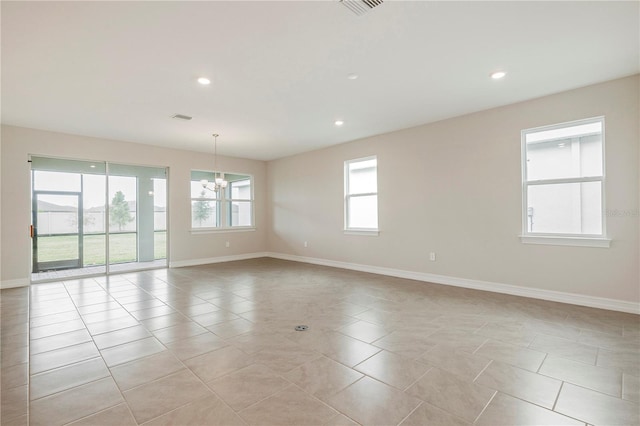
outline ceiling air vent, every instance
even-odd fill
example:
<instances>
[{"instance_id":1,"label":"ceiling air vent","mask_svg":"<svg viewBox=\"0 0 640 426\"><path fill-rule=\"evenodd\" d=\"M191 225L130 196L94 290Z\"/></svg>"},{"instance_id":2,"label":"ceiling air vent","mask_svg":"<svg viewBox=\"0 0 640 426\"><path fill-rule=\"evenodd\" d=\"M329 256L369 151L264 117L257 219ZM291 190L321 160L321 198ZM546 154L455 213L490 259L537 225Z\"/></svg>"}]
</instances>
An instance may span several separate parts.
<instances>
[{"instance_id":1,"label":"ceiling air vent","mask_svg":"<svg viewBox=\"0 0 640 426\"><path fill-rule=\"evenodd\" d=\"M179 114L175 114L175 115L171 117L175 119L187 120L187 121L192 119L192 117L190 116Z\"/></svg>"},{"instance_id":2,"label":"ceiling air vent","mask_svg":"<svg viewBox=\"0 0 640 426\"><path fill-rule=\"evenodd\" d=\"M359 16L376 7L382 4L384 0L340 0L340 2L355 14Z\"/></svg>"}]
</instances>

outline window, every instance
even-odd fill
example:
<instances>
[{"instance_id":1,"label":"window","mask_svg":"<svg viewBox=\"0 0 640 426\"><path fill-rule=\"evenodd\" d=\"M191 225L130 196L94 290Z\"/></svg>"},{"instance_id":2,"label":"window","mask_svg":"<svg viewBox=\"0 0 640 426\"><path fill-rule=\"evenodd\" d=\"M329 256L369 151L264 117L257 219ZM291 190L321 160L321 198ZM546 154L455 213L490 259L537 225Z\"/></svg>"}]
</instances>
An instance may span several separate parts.
<instances>
[{"instance_id":1,"label":"window","mask_svg":"<svg viewBox=\"0 0 640 426\"><path fill-rule=\"evenodd\" d=\"M233 227L238 226L252 226L252 201L251 180L247 178L229 182L228 190L229 198L228 209L229 225Z\"/></svg>"},{"instance_id":2,"label":"window","mask_svg":"<svg viewBox=\"0 0 640 426\"><path fill-rule=\"evenodd\" d=\"M167 168L139 166L107 162L41 157L34 155L30 157L32 177L31 199L32 203L31 221L32 229L32 277L33 282L51 279L50 271L66 270L65 276L81 276L89 274L134 270L167 264Z\"/></svg>"},{"instance_id":3,"label":"window","mask_svg":"<svg viewBox=\"0 0 640 426\"><path fill-rule=\"evenodd\" d=\"M204 171L191 171L191 197L192 229L209 229L250 228L254 226L253 221L253 200L252 177L248 175L226 173L223 178L228 182L227 187L214 192L211 188L211 182L206 188L202 185L201 181L214 182L214 172Z\"/></svg>"},{"instance_id":4,"label":"window","mask_svg":"<svg viewBox=\"0 0 640 426\"><path fill-rule=\"evenodd\" d=\"M206 180L210 182L214 181L214 176L213 172L196 171L192 171L190 184L191 188L191 201L192 223L192 228L214 228L219 227L220 198L218 193L204 188L201 183L201 180Z\"/></svg>"},{"instance_id":5,"label":"window","mask_svg":"<svg viewBox=\"0 0 640 426\"><path fill-rule=\"evenodd\" d=\"M374 156L365 158L345 161L345 230L352 231L377 232L378 228L377 171L377 157Z\"/></svg>"},{"instance_id":6,"label":"window","mask_svg":"<svg viewBox=\"0 0 640 426\"><path fill-rule=\"evenodd\" d=\"M526 130L522 131L523 171L523 237L550 237L590 239L604 239L605 232L604 209L604 117L590 119ZM527 241L523 238L523 242L541 242L539 241Z\"/></svg>"}]
</instances>

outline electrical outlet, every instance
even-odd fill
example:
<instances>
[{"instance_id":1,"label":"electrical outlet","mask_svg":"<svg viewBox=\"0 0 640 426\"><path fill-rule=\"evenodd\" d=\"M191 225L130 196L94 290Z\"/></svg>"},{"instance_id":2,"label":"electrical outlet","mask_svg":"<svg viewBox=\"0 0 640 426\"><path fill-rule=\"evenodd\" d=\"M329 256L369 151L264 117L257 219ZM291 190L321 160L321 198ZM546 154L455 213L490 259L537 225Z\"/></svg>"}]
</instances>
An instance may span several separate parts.
<instances>
[{"instance_id":1,"label":"electrical outlet","mask_svg":"<svg viewBox=\"0 0 640 426\"><path fill-rule=\"evenodd\" d=\"M230 243L228 240L225 244L225 245L228 249L230 247Z\"/></svg>"},{"instance_id":2,"label":"electrical outlet","mask_svg":"<svg viewBox=\"0 0 640 426\"><path fill-rule=\"evenodd\" d=\"M304 246L305 248L308 247L308 242L306 241L304 241Z\"/></svg>"},{"instance_id":3,"label":"electrical outlet","mask_svg":"<svg viewBox=\"0 0 640 426\"><path fill-rule=\"evenodd\" d=\"M436 253L434 252L430 252L429 257L430 261L436 261Z\"/></svg>"}]
</instances>

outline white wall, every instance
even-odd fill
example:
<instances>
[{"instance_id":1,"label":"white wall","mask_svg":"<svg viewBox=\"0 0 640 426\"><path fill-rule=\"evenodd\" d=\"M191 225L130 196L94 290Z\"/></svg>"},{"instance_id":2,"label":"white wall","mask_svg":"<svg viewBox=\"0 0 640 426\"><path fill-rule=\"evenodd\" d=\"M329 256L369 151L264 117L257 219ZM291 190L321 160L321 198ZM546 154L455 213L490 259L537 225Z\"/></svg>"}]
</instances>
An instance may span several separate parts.
<instances>
[{"instance_id":1,"label":"white wall","mask_svg":"<svg viewBox=\"0 0 640 426\"><path fill-rule=\"evenodd\" d=\"M3 197L0 196L0 288L2 288L2 263L3 265L2 259L4 259L2 255L2 246L1 242L3 233L1 223L2 225L2 205L3 205L2 201ZM0 131L0 191L2 187L2 146L3 148L2 140L2 136Z\"/></svg>"},{"instance_id":2,"label":"white wall","mask_svg":"<svg viewBox=\"0 0 640 426\"><path fill-rule=\"evenodd\" d=\"M630 77L533 100L365 139L274 161L268 163L269 189L269 250L278 253L520 286L547 291L556 291L636 303L640 301L639 252L639 84L640 76ZM525 245L518 240L521 229L521 130L601 115L606 119L606 208L614 213L607 220L608 236L614 240L610 248ZM380 234L376 237L343 234L343 161L377 154L378 162L379 217ZM430 250L438 253L435 263L428 260Z\"/></svg>"},{"instance_id":3,"label":"white wall","mask_svg":"<svg viewBox=\"0 0 640 426\"><path fill-rule=\"evenodd\" d=\"M1 166L1 248L2 284L27 283L30 275L31 241L29 236L30 214L30 168L27 162L28 154L74 159L116 162L126 164L169 167L169 255L171 264L221 257L264 252L266 248L267 225L266 212L266 162L226 157L218 157L218 167L228 171L253 175L255 184L256 232L245 232L194 234L190 232L191 219L190 204L190 173L192 169L207 170L212 168L213 156L207 154L162 148L146 145L87 137L2 125ZM225 247L225 241L230 241L230 248Z\"/></svg>"},{"instance_id":4,"label":"white wall","mask_svg":"<svg viewBox=\"0 0 640 426\"><path fill-rule=\"evenodd\" d=\"M30 180L27 154L169 167L170 259L175 264L224 256L258 253L265 251L483 281L639 303L640 299L639 198L640 185L639 110L640 75L409 129L360 140L267 163L257 161L220 157L221 169L255 176L256 232L193 235L190 231L189 179L191 169L210 170L213 158L205 154L2 125L0 152L1 216L1 282L28 282L31 250L28 232L30 221ZM602 115L606 117L606 151L608 235L614 240L610 249L599 248L523 245L518 239L521 229L520 129ZM379 209L380 235L376 238L343 234L343 161L371 155L378 155ZM437 262L428 261L429 251L437 252ZM231 241L231 248L225 248L225 241Z\"/></svg>"}]
</instances>

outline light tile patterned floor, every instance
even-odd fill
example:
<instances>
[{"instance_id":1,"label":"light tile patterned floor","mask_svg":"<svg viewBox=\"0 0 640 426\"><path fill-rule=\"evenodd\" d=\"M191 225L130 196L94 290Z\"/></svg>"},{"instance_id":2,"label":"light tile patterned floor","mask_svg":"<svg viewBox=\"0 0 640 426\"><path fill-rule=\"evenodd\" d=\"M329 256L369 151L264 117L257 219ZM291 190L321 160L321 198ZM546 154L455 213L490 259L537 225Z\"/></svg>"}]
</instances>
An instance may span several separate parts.
<instances>
[{"instance_id":1,"label":"light tile patterned floor","mask_svg":"<svg viewBox=\"0 0 640 426\"><path fill-rule=\"evenodd\" d=\"M1 345L2 425L219 425L397 425L477 425L550 424L636 425L640 423L640 316L450 287L272 259L256 260L55 282L1 291ZM299 323L310 326L308 331L294 331Z\"/></svg>"}]
</instances>

